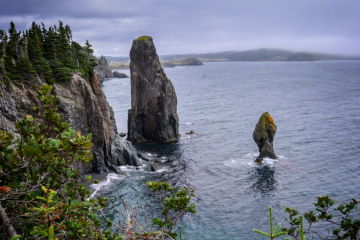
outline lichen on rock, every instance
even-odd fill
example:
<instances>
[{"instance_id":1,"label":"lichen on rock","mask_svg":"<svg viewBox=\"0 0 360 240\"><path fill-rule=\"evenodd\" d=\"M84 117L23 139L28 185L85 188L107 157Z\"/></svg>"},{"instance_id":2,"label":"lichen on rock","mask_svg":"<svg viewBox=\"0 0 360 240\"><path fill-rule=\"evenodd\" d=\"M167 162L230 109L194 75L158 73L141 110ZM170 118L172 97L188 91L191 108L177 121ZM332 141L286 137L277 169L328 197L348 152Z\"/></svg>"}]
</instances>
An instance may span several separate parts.
<instances>
[{"instance_id":1,"label":"lichen on rock","mask_svg":"<svg viewBox=\"0 0 360 240\"><path fill-rule=\"evenodd\" d=\"M262 161L264 157L265 158L267 157L269 158L276 159L277 157L274 152L273 145L273 143L277 127L274 121L274 120L268 112L264 112L266 113L263 113L255 127L253 134L253 138L256 143L258 146L260 154L256 160L257 161Z\"/></svg>"},{"instance_id":2,"label":"lichen on rock","mask_svg":"<svg viewBox=\"0 0 360 240\"><path fill-rule=\"evenodd\" d=\"M147 141L158 142L165 142L178 139L180 135L178 130L179 126L179 118L177 112L177 98L173 84L167 77L160 63L152 38L148 36L144 36L134 39L130 53L131 101L131 108L128 112L128 140L136 142L143 142Z\"/></svg>"}]
</instances>

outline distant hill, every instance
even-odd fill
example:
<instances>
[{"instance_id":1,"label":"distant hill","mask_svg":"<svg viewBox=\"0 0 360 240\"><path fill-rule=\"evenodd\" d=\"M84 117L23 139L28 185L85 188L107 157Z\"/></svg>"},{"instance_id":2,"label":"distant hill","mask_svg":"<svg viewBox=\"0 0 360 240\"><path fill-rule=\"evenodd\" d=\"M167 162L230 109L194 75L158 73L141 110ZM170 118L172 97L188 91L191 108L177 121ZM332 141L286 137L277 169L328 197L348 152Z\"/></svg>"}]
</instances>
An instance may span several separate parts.
<instances>
[{"instance_id":1,"label":"distant hill","mask_svg":"<svg viewBox=\"0 0 360 240\"><path fill-rule=\"evenodd\" d=\"M314 55L307 53L296 53L286 59L284 60L287 61L316 61L316 57Z\"/></svg>"},{"instance_id":2,"label":"distant hill","mask_svg":"<svg viewBox=\"0 0 360 240\"><path fill-rule=\"evenodd\" d=\"M329 60L360 60L360 56L352 56L331 54L327 54L306 52L295 52L286 50L261 48L261 49L250 50L246 51L231 51L214 53L198 54L190 54L168 55L161 55L160 57L161 59L173 61L177 59L184 58L194 57L199 58L202 62L211 61L306 61Z\"/></svg>"},{"instance_id":3,"label":"distant hill","mask_svg":"<svg viewBox=\"0 0 360 240\"><path fill-rule=\"evenodd\" d=\"M307 52L295 52L286 50L261 48L261 49L250 50L246 51L232 51L212 53L198 54L184 54L164 55L160 55L160 60L164 62L169 61L175 62L181 59L190 58L197 58L204 62L215 61L219 62L220 61L278 61L309 61L332 60L360 60L360 56L351 56L345 55L327 54ZM124 61L130 59L127 57L106 57L107 60L114 61Z\"/></svg>"}]
</instances>

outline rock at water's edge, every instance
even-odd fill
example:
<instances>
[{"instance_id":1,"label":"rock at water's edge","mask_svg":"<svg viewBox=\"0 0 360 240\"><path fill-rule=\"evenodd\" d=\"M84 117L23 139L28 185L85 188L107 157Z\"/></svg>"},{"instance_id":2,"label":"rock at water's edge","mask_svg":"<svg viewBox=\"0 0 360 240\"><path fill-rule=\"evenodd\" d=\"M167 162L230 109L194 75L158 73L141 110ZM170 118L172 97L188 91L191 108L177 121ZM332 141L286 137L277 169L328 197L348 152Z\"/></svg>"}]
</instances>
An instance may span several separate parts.
<instances>
[{"instance_id":1,"label":"rock at water's edge","mask_svg":"<svg viewBox=\"0 0 360 240\"><path fill-rule=\"evenodd\" d=\"M95 68L95 70L98 76L98 78L101 84L105 79L106 78L113 78L114 76L108 63L105 57L103 56L102 55L98 61L98 65Z\"/></svg>"},{"instance_id":2,"label":"rock at water's edge","mask_svg":"<svg viewBox=\"0 0 360 240\"><path fill-rule=\"evenodd\" d=\"M113 110L107 101L96 74L91 77L90 83L77 74L73 74L72 80L53 84L54 93L59 101L58 108L63 120L69 122L74 130L80 131L83 136L92 133L92 148L93 160L82 172L96 172L98 173L112 171L118 172L117 165L141 165L141 160L137 157L138 153L132 146L130 142L121 139L117 132L116 124ZM43 109L43 103L39 100L36 90L46 82L41 79L33 79L35 80L23 82L20 90L17 85L12 84L12 91L7 91L5 85L0 82L0 130L12 132L17 136L16 132L15 123L21 120L28 114L37 117L41 117ZM33 110L34 105L40 112Z\"/></svg>"},{"instance_id":3,"label":"rock at water's edge","mask_svg":"<svg viewBox=\"0 0 360 240\"><path fill-rule=\"evenodd\" d=\"M172 82L167 77L160 63L152 38L148 36L143 36L133 41L132 47L130 52L131 94L131 108L128 112L128 140L136 142L143 142L147 141L158 142L165 142L178 139L180 137L179 130L179 118L177 112L177 97Z\"/></svg>"},{"instance_id":4,"label":"rock at water's edge","mask_svg":"<svg viewBox=\"0 0 360 240\"><path fill-rule=\"evenodd\" d=\"M128 78L130 77L125 74L126 73L121 73L117 71L114 71L113 74L114 78Z\"/></svg>"},{"instance_id":5,"label":"rock at water's edge","mask_svg":"<svg viewBox=\"0 0 360 240\"><path fill-rule=\"evenodd\" d=\"M275 159L277 158L274 152L273 147L273 142L277 128L276 124L275 124L274 120L268 112L264 112L266 113L263 113L255 127L253 134L253 138L257 145L258 145L260 154L257 159L256 161L260 161L264 158L268 157L269 158Z\"/></svg>"}]
</instances>

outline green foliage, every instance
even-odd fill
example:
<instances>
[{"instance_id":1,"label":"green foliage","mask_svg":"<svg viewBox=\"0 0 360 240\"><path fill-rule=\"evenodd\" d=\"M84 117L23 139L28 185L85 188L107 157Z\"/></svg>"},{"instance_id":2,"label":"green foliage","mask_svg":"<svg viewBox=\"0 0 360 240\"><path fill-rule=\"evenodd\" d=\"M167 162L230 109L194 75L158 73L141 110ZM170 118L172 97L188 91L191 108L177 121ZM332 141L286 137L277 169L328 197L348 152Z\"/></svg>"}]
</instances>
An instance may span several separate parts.
<instances>
[{"instance_id":1,"label":"green foliage","mask_svg":"<svg viewBox=\"0 0 360 240\"><path fill-rule=\"evenodd\" d=\"M10 80L24 80L31 79L37 76L44 78L49 84L55 81L66 81L70 79L73 72L77 71L82 74L85 79L89 81L94 68L96 65L96 58L93 57L93 48L87 39L84 47L72 40L72 33L70 27L59 21L59 26L53 26L46 29L44 25L40 26L33 22L31 28L22 33L17 31L13 22L10 22L9 37L4 30L0 30L0 81L5 81L10 90Z\"/></svg>"},{"instance_id":2,"label":"green foliage","mask_svg":"<svg viewBox=\"0 0 360 240\"><path fill-rule=\"evenodd\" d=\"M325 239L343 239L360 240L360 219L356 218L360 213L357 210L359 203L355 198L350 203L341 204L336 207L337 201L332 199L328 196L317 196L317 202L314 203L315 211L305 212L304 217L308 224L307 230L305 230L302 222L303 216L298 216L299 212L297 210L287 207L283 207L285 211L289 214L289 218L285 220L290 223L290 228L284 228L283 230L288 232L288 234L295 239L305 239L304 234L308 234L310 239L314 239L315 236ZM328 236L322 236L323 232L322 233L317 230L312 230L316 224L321 224L321 226L327 225L328 232Z\"/></svg>"},{"instance_id":3,"label":"green foliage","mask_svg":"<svg viewBox=\"0 0 360 240\"><path fill-rule=\"evenodd\" d=\"M190 187L184 187L180 190L177 188L172 186L166 182L147 182L148 187L152 190L159 199L162 204L163 208L161 214L161 218L156 218L152 219L152 224L156 227L158 231L165 231L166 229L168 235L175 239L177 235L173 230L175 226L180 218L188 213L196 214L195 205L191 201L191 197L194 197L194 189Z\"/></svg>"},{"instance_id":4,"label":"green foliage","mask_svg":"<svg viewBox=\"0 0 360 240\"><path fill-rule=\"evenodd\" d=\"M257 229L253 229L253 231L257 233L265 236L270 238L271 239L275 239L273 238L279 237L288 233L285 231L279 231L281 224L282 223L278 223L278 224L274 230L273 228L273 224L272 209L273 208L269 207L269 214L270 230L270 234L269 234Z\"/></svg>"},{"instance_id":5,"label":"green foliage","mask_svg":"<svg viewBox=\"0 0 360 240\"><path fill-rule=\"evenodd\" d=\"M95 199L90 198L90 191L78 182L81 169L92 159L90 154L91 142L91 133L86 138L79 132L72 130L67 122L62 122L52 95L50 93L53 87L45 84L38 92L39 98L44 104L43 119L36 119L29 115L15 125L19 135L14 144L14 136L10 133L0 131L0 203L6 212L21 239L120 239L119 234L114 234L102 230L102 224L98 216L102 209L106 207L107 198L102 197ZM0 239L5 237L1 228Z\"/></svg>"}]
</instances>

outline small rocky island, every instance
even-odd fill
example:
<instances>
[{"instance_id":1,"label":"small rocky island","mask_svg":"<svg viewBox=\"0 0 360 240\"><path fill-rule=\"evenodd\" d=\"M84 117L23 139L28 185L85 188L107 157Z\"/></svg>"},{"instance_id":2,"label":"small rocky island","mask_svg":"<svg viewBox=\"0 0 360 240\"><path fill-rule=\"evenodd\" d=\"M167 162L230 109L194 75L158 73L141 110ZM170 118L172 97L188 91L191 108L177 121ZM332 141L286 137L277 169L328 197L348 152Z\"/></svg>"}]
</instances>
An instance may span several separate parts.
<instances>
[{"instance_id":1,"label":"small rocky island","mask_svg":"<svg viewBox=\"0 0 360 240\"><path fill-rule=\"evenodd\" d=\"M98 77L98 78L101 84L105 79L106 78L113 78L114 76L112 72L108 63L108 62L104 56L101 56L98 61L98 65L95 68L95 72L97 73Z\"/></svg>"},{"instance_id":2,"label":"small rocky island","mask_svg":"<svg viewBox=\"0 0 360 240\"><path fill-rule=\"evenodd\" d=\"M175 66L191 66L204 65L200 60L194 57L189 57L191 58L186 58L178 60L179 61L174 61Z\"/></svg>"},{"instance_id":3,"label":"small rocky island","mask_svg":"<svg viewBox=\"0 0 360 240\"><path fill-rule=\"evenodd\" d=\"M173 84L167 77L162 67L154 45L152 37L148 36L143 36L134 40L132 46L130 53L131 100L131 108L128 112L128 140L135 142L144 142L148 141L155 142L166 142L180 138L179 129L179 118L177 112L177 98Z\"/></svg>"},{"instance_id":4,"label":"small rocky island","mask_svg":"<svg viewBox=\"0 0 360 240\"><path fill-rule=\"evenodd\" d=\"M117 71L114 71L113 74L114 78L128 78L130 77L125 74L126 73L121 73Z\"/></svg>"},{"instance_id":5,"label":"small rocky island","mask_svg":"<svg viewBox=\"0 0 360 240\"><path fill-rule=\"evenodd\" d=\"M274 120L268 112L264 112L266 113L263 113L255 127L253 134L253 138L256 143L258 146L260 154L255 161L260 162L265 158L269 158L276 159L277 157L274 152L273 146L273 142L277 128L276 124L275 124Z\"/></svg>"}]
</instances>

